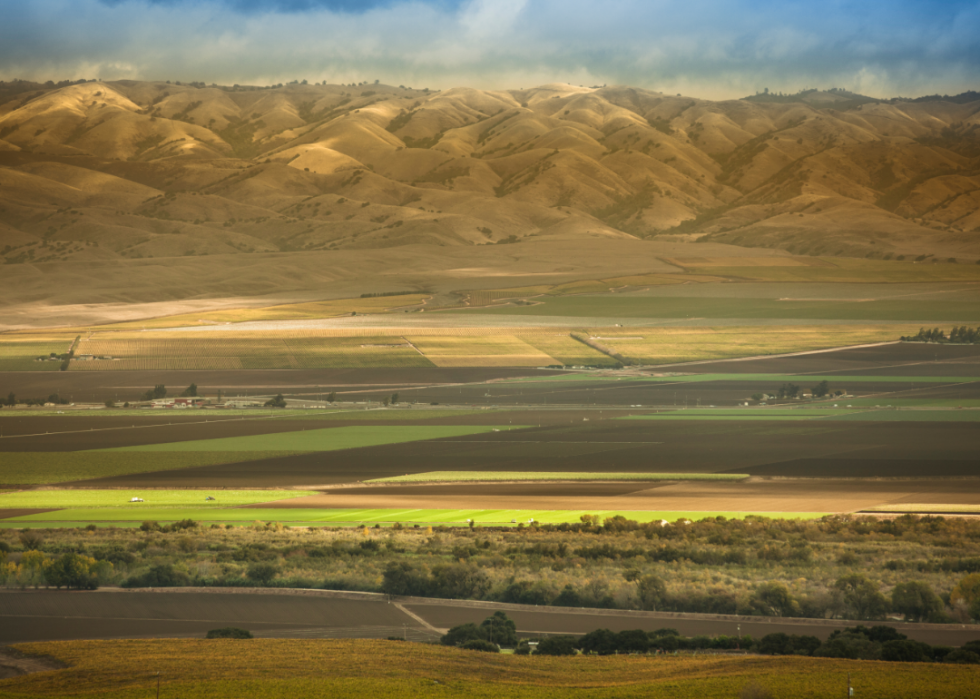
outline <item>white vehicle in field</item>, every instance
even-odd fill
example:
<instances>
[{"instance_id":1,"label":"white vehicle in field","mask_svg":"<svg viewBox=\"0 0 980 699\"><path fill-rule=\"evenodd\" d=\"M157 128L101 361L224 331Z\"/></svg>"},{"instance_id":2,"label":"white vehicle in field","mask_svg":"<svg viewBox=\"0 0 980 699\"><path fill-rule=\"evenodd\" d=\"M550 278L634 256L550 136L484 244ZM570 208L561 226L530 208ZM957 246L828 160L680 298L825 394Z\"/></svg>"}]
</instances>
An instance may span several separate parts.
<instances>
[{"instance_id":1,"label":"white vehicle in field","mask_svg":"<svg viewBox=\"0 0 980 699\"><path fill-rule=\"evenodd\" d=\"M136 497L132 497L129 502L134 503L141 503L145 501L141 498Z\"/></svg>"}]
</instances>

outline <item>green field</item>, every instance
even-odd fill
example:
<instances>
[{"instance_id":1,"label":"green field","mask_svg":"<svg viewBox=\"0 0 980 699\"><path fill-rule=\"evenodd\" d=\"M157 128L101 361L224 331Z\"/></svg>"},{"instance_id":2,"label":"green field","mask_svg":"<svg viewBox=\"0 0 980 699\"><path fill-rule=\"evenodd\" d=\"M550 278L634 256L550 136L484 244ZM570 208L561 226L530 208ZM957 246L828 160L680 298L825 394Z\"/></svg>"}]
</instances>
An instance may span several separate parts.
<instances>
[{"instance_id":1,"label":"green field","mask_svg":"<svg viewBox=\"0 0 980 699\"><path fill-rule=\"evenodd\" d=\"M661 318L684 319L700 318L723 319L785 319L827 321L834 320L892 322L968 322L980 319L980 310L975 303L967 301L935 300L875 300L858 303L844 300L800 300L756 299L749 305L742 299L722 297L636 297L604 294L596 295L538 297L536 305L522 306L512 305L453 310L457 312L497 315L582 317L595 318Z\"/></svg>"},{"instance_id":2,"label":"green field","mask_svg":"<svg viewBox=\"0 0 980 699\"><path fill-rule=\"evenodd\" d=\"M303 452L292 450L268 450L244 454L240 451L139 452L141 453L96 451L76 452L6 452L1 454L0 484L35 485L56 483L166 470L171 470L287 456Z\"/></svg>"},{"instance_id":3,"label":"green field","mask_svg":"<svg viewBox=\"0 0 980 699\"><path fill-rule=\"evenodd\" d=\"M823 420L840 421L970 422L980 421L980 410L922 410L906 409L900 410L878 409L845 409L830 410L815 408L801 407L788 409L776 408L733 408L721 409L689 408L649 414L624 416L616 419L627 420L677 420L784 421Z\"/></svg>"},{"instance_id":4,"label":"green field","mask_svg":"<svg viewBox=\"0 0 980 699\"><path fill-rule=\"evenodd\" d=\"M245 523L274 521L292 525L313 526L375 524L466 525L470 519L477 524L498 526L533 521L544 524L578 522L583 514L598 515L602 519L619 515L640 522L692 520L721 517L735 519L756 516L778 519L818 519L827 513L771 512L662 511L628 511L602 510L586 512L577 510L411 509L369 509L261 508L183 507L155 507L145 503L137 506L101 507L79 507L6 519L2 524L22 527L31 524L70 526L91 523L117 524L150 521L169 522L187 519L204 522ZM198 491L202 500L206 492ZM291 497L296 491L288 491Z\"/></svg>"},{"instance_id":5,"label":"green field","mask_svg":"<svg viewBox=\"0 0 980 699\"><path fill-rule=\"evenodd\" d=\"M0 417L48 417L57 415L84 418L125 417L134 419L134 425L138 425L141 420L159 419L164 416L169 421L213 421L241 419L253 420L281 418L338 421L385 420L414 421L490 413L494 410L484 408L468 409L434 408L401 404L397 407L346 407L295 409L250 408L246 409L166 410L137 408L123 409L59 408L19 408L15 410L0 410ZM387 393L375 397L378 401L391 395ZM309 396L308 400L318 400L319 396Z\"/></svg>"},{"instance_id":6,"label":"green field","mask_svg":"<svg viewBox=\"0 0 980 699\"><path fill-rule=\"evenodd\" d=\"M688 473L682 474L659 473L571 472L527 472L481 471L435 471L431 472L368 480L364 483L410 483L520 481L652 481L675 480L742 480L750 476L745 474Z\"/></svg>"},{"instance_id":7,"label":"green field","mask_svg":"<svg viewBox=\"0 0 980 699\"><path fill-rule=\"evenodd\" d=\"M662 383L695 383L721 381L751 382L772 384L793 383L806 387L825 381L840 386L862 383L904 383L908 384L923 383L980 383L980 378L973 376L909 376L845 375L738 373L671 374L658 376L623 376L604 374L575 374L567 373L546 375L539 377L523 377L504 380L498 383L504 383L596 381L601 382L628 381L640 381Z\"/></svg>"},{"instance_id":8,"label":"green field","mask_svg":"<svg viewBox=\"0 0 980 699\"><path fill-rule=\"evenodd\" d=\"M500 430L521 429L514 426L440 426L421 425L417 426L355 426L317 429L271 434L124 447L98 451L103 452L239 452L278 451L322 452L365 447L464 436Z\"/></svg>"},{"instance_id":9,"label":"green field","mask_svg":"<svg viewBox=\"0 0 980 699\"><path fill-rule=\"evenodd\" d=\"M63 508L81 508L118 509L112 516L119 514L131 518L136 514L141 517L144 510L158 511L162 508L198 509L210 511L236 506L282 500L316 494L315 492L291 490L150 490L138 489L47 490L22 491L0 494L0 508ZM145 503L129 503L132 497L144 498ZM215 497L214 501L204 503L207 496Z\"/></svg>"}]
</instances>

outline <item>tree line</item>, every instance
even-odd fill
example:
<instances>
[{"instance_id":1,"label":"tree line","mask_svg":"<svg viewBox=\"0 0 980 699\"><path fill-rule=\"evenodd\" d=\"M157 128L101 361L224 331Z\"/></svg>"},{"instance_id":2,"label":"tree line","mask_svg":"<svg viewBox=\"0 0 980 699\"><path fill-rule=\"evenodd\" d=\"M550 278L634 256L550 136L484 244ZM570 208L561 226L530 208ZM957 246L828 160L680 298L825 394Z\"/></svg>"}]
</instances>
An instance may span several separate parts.
<instances>
[{"instance_id":1,"label":"tree line","mask_svg":"<svg viewBox=\"0 0 980 699\"><path fill-rule=\"evenodd\" d=\"M861 625L833 631L825 642L812 635L772 633L756 639L749 635L724 635L684 637L674 628L662 628L649 632L639 629L616 632L603 628L578 636L563 635L546 638L534 644L527 639L518 637L515 623L502 611L497 611L479 624L467 623L453 627L439 640L442 645L477 651L498 653L503 648L513 648L515 653L557 656L577 655L654 654L672 654L705 650L724 651L742 651L766 655L789 655L896 662L941 662L963 664L980 664L980 640L971 641L958 648L932 645L910 639L892 627L882 625L869 627Z\"/></svg>"},{"instance_id":2,"label":"tree line","mask_svg":"<svg viewBox=\"0 0 980 699\"><path fill-rule=\"evenodd\" d=\"M921 342L945 344L976 344L980 339L980 327L976 328L972 328L965 326L953 326L949 334L944 333L939 327L931 329L920 328L919 332L913 336L903 336L899 339L903 342Z\"/></svg>"}]
</instances>

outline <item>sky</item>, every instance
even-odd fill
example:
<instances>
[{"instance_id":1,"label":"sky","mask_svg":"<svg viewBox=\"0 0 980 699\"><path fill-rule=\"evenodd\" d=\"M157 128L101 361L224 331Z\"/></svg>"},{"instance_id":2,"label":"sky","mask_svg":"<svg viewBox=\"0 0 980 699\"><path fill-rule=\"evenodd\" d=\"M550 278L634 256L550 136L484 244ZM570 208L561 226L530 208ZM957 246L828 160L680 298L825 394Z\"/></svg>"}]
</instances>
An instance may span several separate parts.
<instances>
[{"instance_id":1,"label":"sky","mask_svg":"<svg viewBox=\"0 0 980 699\"><path fill-rule=\"evenodd\" d=\"M554 82L584 85L620 84L711 99L736 98L764 90L792 93L805 88L841 88L876 97L952 94L980 87L980 0L911 1L901 0L411 0L0 0L0 79L60 80L81 78L197 81L264 85L295 80L336 83L371 82L435 89L465 86L487 89L521 89Z\"/></svg>"}]
</instances>

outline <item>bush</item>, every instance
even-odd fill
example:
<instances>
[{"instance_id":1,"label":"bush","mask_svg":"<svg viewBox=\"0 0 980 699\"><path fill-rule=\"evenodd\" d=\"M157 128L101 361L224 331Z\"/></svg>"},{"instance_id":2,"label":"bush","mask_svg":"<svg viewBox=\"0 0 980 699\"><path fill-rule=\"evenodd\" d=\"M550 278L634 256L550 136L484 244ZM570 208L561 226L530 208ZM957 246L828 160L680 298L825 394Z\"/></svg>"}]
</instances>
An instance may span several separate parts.
<instances>
[{"instance_id":1,"label":"bush","mask_svg":"<svg viewBox=\"0 0 980 699\"><path fill-rule=\"evenodd\" d=\"M579 649L584 653L592 653L600 655L609 655L614 653L618 650L617 634L608 629L599 629L584 635L577 644Z\"/></svg>"},{"instance_id":2,"label":"bush","mask_svg":"<svg viewBox=\"0 0 980 699\"><path fill-rule=\"evenodd\" d=\"M440 644L448 646L459 646L474 640L483 640L481 629L472 623L467 623L450 628L448 632L440 638Z\"/></svg>"},{"instance_id":3,"label":"bush","mask_svg":"<svg viewBox=\"0 0 980 699\"><path fill-rule=\"evenodd\" d=\"M881 659L886 661L901 662L924 662L931 659L931 647L912 640L891 640L882 644Z\"/></svg>"},{"instance_id":4,"label":"bush","mask_svg":"<svg viewBox=\"0 0 980 699\"><path fill-rule=\"evenodd\" d=\"M254 563L247 568L246 576L249 580L264 585L268 585L278 575L279 571L278 566L272 563Z\"/></svg>"},{"instance_id":5,"label":"bush","mask_svg":"<svg viewBox=\"0 0 980 699\"><path fill-rule=\"evenodd\" d=\"M555 636L540 641L537 647L536 653L541 655L562 656L576 655L576 640L570 636Z\"/></svg>"},{"instance_id":6,"label":"bush","mask_svg":"<svg viewBox=\"0 0 980 699\"><path fill-rule=\"evenodd\" d=\"M459 647L465 650L470 650L484 652L499 653L499 647L495 644L485 640L479 639L473 639L464 643Z\"/></svg>"},{"instance_id":7,"label":"bush","mask_svg":"<svg viewBox=\"0 0 980 699\"><path fill-rule=\"evenodd\" d=\"M980 664L980 654L963 648L954 650L945 656L943 662L959 664Z\"/></svg>"},{"instance_id":8,"label":"bush","mask_svg":"<svg viewBox=\"0 0 980 699\"><path fill-rule=\"evenodd\" d=\"M129 577L121 585L128 588L149 587L176 587L189 585L190 579L188 575L175 569L171 564L153 565L149 570L141 575Z\"/></svg>"},{"instance_id":9,"label":"bush","mask_svg":"<svg viewBox=\"0 0 980 699\"><path fill-rule=\"evenodd\" d=\"M225 627L208 631L206 638L209 639L252 639L253 635L250 631L235 627Z\"/></svg>"}]
</instances>

